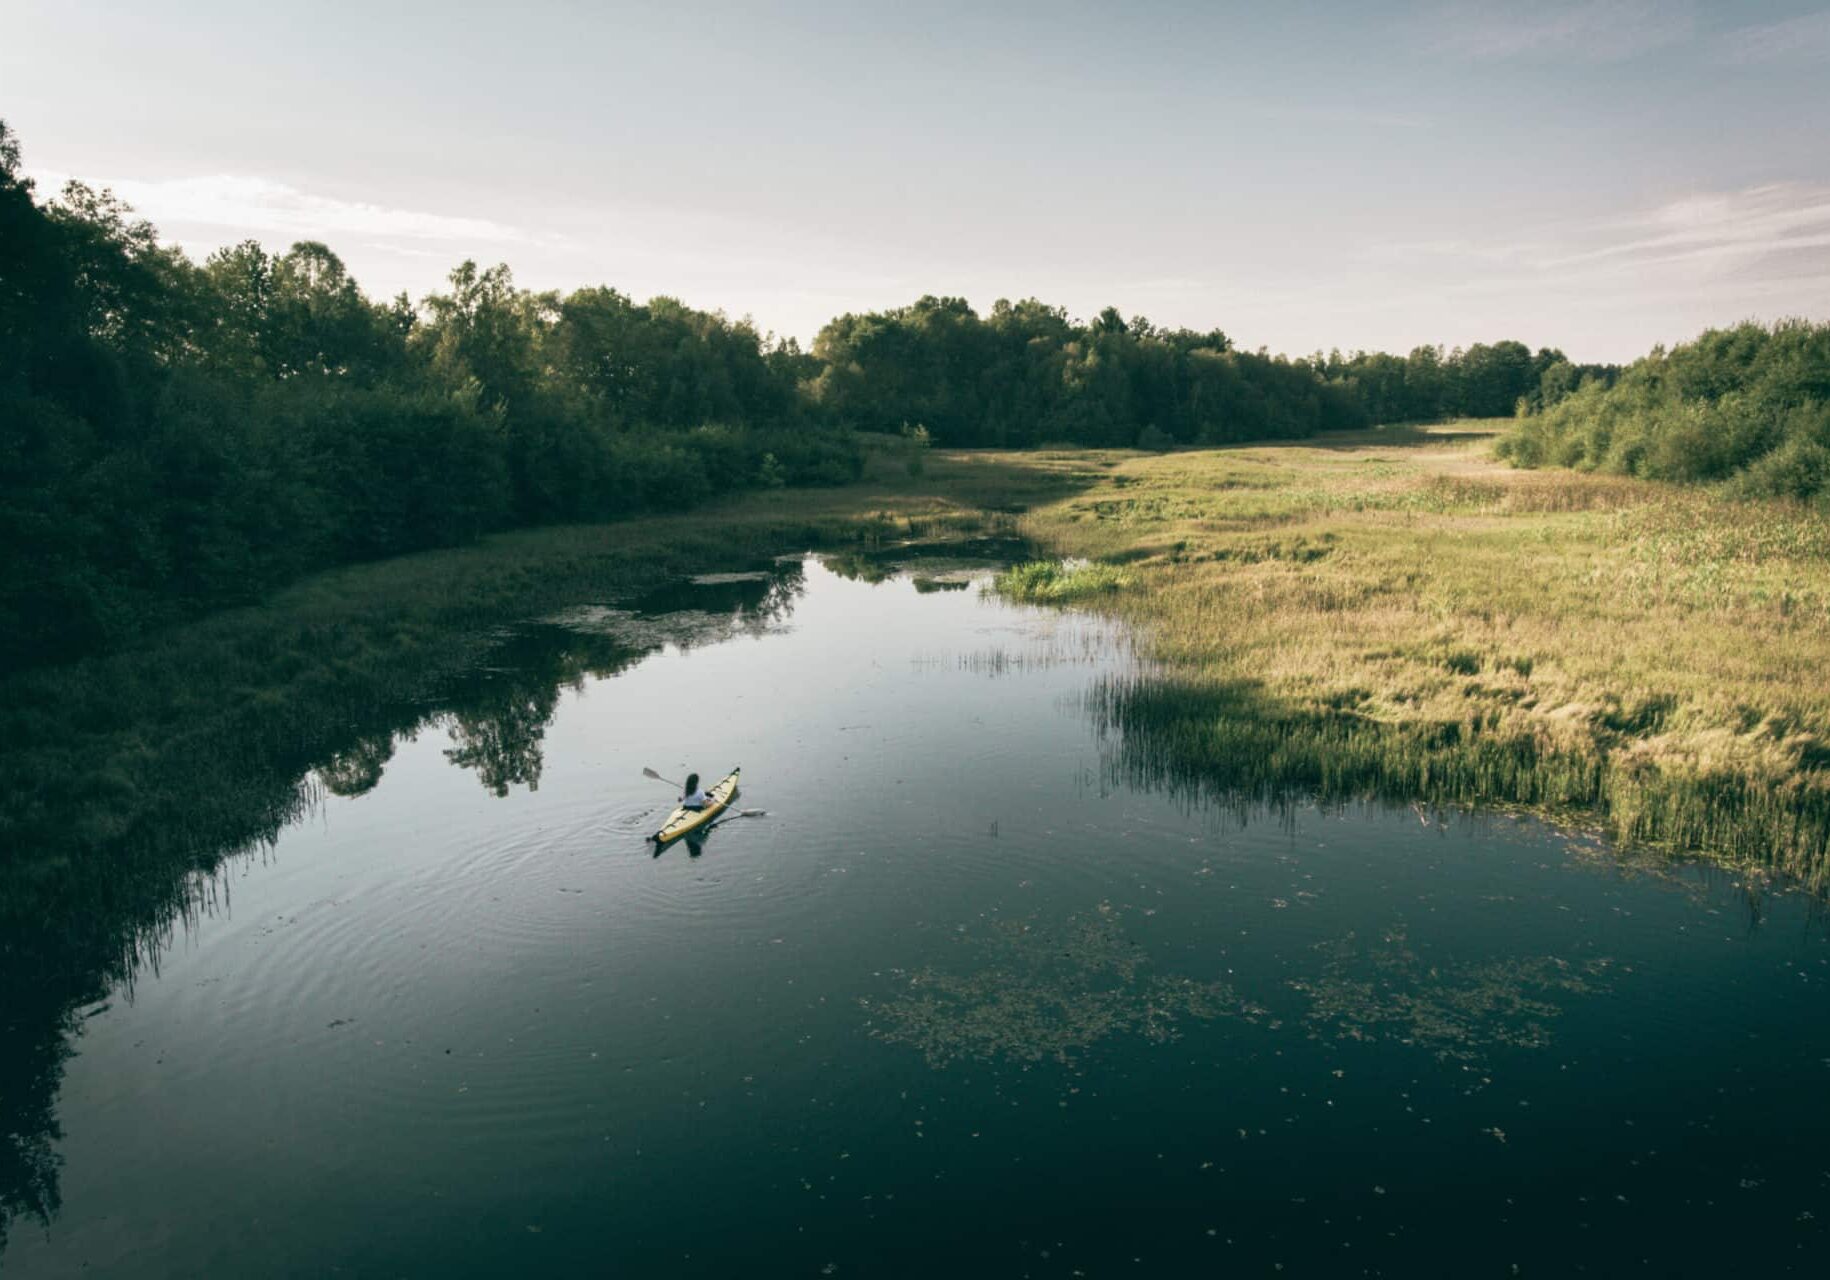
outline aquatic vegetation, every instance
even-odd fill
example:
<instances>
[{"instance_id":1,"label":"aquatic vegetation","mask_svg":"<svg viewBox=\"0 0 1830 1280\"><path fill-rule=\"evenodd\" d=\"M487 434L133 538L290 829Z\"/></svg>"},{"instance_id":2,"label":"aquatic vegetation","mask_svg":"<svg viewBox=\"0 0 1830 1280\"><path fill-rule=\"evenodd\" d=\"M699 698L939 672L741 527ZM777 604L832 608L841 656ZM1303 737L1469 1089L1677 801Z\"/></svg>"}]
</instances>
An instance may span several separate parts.
<instances>
[{"instance_id":1,"label":"aquatic vegetation","mask_svg":"<svg viewBox=\"0 0 1830 1280\"><path fill-rule=\"evenodd\" d=\"M1011 567L995 578L990 589L1011 600L1033 603L1066 603L1115 592L1128 585L1131 580L1115 565L1072 560L1058 562L1032 561Z\"/></svg>"},{"instance_id":2,"label":"aquatic vegetation","mask_svg":"<svg viewBox=\"0 0 1830 1280\"><path fill-rule=\"evenodd\" d=\"M1426 1050L1441 1061L1483 1067L1495 1052L1508 1048L1541 1049L1552 1041L1551 1025L1563 1012L1560 998L1605 993L1610 962L1595 958L1575 964L1551 957L1508 958L1442 965L1431 963L1413 949L1404 930L1396 928L1369 945L1353 935L1315 947L1325 960L1320 975L1291 980L1289 985L1312 1002L1304 1019L1313 1038L1366 1041L1391 1040Z\"/></svg>"},{"instance_id":3,"label":"aquatic vegetation","mask_svg":"<svg viewBox=\"0 0 1830 1280\"><path fill-rule=\"evenodd\" d=\"M1119 909L1104 903L1055 925L1033 920L999 921L983 931L962 934L963 969L925 968L908 975L904 991L885 1000L860 1000L871 1016L871 1034L882 1041L916 1047L936 1069L958 1060L1067 1063L1100 1039L1132 1034L1158 1044L1176 1038L1181 1021L1256 1016L1263 1011L1240 1000L1229 985L1146 973L1147 961L1124 933Z\"/></svg>"}]
</instances>

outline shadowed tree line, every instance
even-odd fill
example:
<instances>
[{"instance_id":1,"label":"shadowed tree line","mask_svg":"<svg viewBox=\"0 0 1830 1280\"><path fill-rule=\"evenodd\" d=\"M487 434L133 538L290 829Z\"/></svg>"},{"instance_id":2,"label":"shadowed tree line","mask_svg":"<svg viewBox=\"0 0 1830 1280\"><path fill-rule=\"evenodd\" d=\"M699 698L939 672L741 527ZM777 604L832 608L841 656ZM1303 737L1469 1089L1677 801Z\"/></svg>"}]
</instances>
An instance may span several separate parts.
<instances>
[{"instance_id":1,"label":"shadowed tree line","mask_svg":"<svg viewBox=\"0 0 1830 1280\"><path fill-rule=\"evenodd\" d=\"M1421 346L1402 357L1386 353L1357 352L1345 357L1338 351L1310 356L1309 365L1330 382L1342 384L1376 423L1425 422L1447 419L1509 416L1522 408L1529 413L1556 405L1582 387L1611 385L1620 373L1617 365L1572 363L1560 350L1545 348L1534 352L1516 340L1446 350L1437 346Z\"/></svg>"},{"instance_id":2,"label":"shadowed tree line","mask_svg":"<svg viewBox=\"0 0 1830 1280\"><path fill-rule=\"evenodd\" d=\"M43 203L21 171L16 139L0 124L0 545L0 670L115 648L141 632L202 611L251 600L311 569L469 541L488 531L539 523L600 520L691 505L724 488L850 481L860 465L856 442L810 415L797 388L812 366L795 344L664 297L640 304L607 287L539 294L516 288L507 269L464 263L424 302L368 300L329 247L306 241L277 256L249 241L194 264L110 194L75 182Z\"/></svg>"},{"instance_id":3,"label":"shadowed tree line","mask_svg":"<svg viewBox=\"0 0 1830 1280\"><path fill-rule=\"evenodd\" d=\"M827 416L856 425L920 425L941 445L1019 447L1053 443L1146 448L1264 438L1287 438L1366 425L1368 415L1344 385L1326 381L1304 362L1238 351L1222 331L1161 330L1142 317L1126 318L1110 307L1083 325L1036 299L998 303L982 318L963 299L928 296L904 308L835 318L817 336L812 353L820 366L809 393Z\"/></svg>"},{"instance_id":4,"label":"shadowed tree line","mask_svg":"<svg viewBox=\"0 0 1830 1280\"><path fill-rule=\"evenodd\" d=\"M0 546L0 672L109 651L181 618L250 601L314 569L467 542L494 530L682 509L726 489L849 482L862 465L853 429L916 432L946 446L1070 444L1153 447L1303 436L1377 421L1510 412L1515 402L1550 403L1597 373L1511 342L1461 351L1291 359L1237 350L1224 332L1163 329L1110 308L1084 324L1039 301L999 302L982 318L961 299L925 297L906 307L832 320L811 350L662 296L641 304L609 287L538 293L517 288L507 266L458 265L444 290L421 299L370 300L328 246L304 241L277 255L250 241L193 262L111 194L76 182L45 200L22 173L16 138L0 122Z\"/></svg>"},{"instance_id":5,"label":"shadowed tree line","mask_svg":"<svg viewBox=\"0 0 1830 1280\"><path fill-rule=\"evenodd\" d=\"M1573 364L1559 351L1506 341L1450 350L1424 345L1405 355L1338 351L1297 359L1240 351L1221 330L1164 329L1109 307L1084 325L1038 300L1000 301L982 318L962 299L929 296L903 308L836 318L821 331L812 349L818 372L808 390L827 415L863 427L921 425L942 445L1020 447L1051 443L1154 448L1298 437L1379 423L1503 416L1556 404L1583 385L1610 383L1619 371L1614 366Z\"/></svg>"}]
</instances>

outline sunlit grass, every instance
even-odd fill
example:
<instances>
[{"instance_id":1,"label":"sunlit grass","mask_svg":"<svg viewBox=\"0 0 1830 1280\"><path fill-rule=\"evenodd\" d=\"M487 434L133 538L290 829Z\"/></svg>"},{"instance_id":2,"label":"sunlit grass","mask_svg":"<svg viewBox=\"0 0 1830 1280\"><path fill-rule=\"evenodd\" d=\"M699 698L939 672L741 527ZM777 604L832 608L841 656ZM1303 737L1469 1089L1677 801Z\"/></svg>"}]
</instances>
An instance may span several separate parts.
<instances>
[{"instance_id":1,"label":"sunlit grass","mask_svg":"<svg viewBox=\"0 0 1830 1280\"><path fill-rule=\"evenodd\" d=\"M1085 455L1096 480L1026 515L1020 529L1049 552L1123 567L1130 588L1096 597L1100 607L1145 624L1152 652L1179 685L1175 696L1142 704L1136 691L1110 706L1137 766L1151 760L1187 782L1370 790L1596 810L1622 838L1694 847L1816 875L1830 830L1830 529L1806 507L1746 503L1621 477L1511 470L1492 458L1493 423L1389 435L1375 431L1321 443L1154 455Z\"/></svg>"},{"instance_id":2,"label":"sunlit grass","mask_svg":"<svg viewBox=\"0 0 1830 1280\"><path fill-rule=\"evenodd\" d=\"M1037 603L1064 603L1109 594L1129 584L1129 578L1113 565L1083 561L1032 561L1013 566L996 576L991 587L998 594L1015 601Z\"/></svg>"}]
</instances>

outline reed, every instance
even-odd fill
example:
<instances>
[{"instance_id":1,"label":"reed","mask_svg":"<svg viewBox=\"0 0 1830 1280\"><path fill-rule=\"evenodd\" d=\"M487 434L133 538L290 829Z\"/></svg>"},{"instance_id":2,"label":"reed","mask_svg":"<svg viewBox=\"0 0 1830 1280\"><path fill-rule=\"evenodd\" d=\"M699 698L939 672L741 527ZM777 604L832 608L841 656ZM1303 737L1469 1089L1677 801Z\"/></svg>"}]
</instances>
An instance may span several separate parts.
<instances>
[{"instance_id":1,"label":"reed","mask_svg":"<svg viewBox=\"0 0 1830 1280\"><path fill-rule=\"evenodd\" d=\"M1779 501L1752 502L1620 476L1512 470L1493 456L1500 423L1457 423L1438 430L1372 431L1310 443L1165 454L1085 454L1089 483L1021 519L1024 536L1049 553L1109 566L1124 583L1077 599L1137 624L1158 675L1097 694L1095 708L1117 735L1114 766L1134 778L1238 800L1309 794L1508 804L1591 817L1624 843L1697 851L1823 883L1830 858L1830 574L1830 527L1813 508ZM1045 601L1013 578L1010 595Z\"/></svg>"}]
</instances>

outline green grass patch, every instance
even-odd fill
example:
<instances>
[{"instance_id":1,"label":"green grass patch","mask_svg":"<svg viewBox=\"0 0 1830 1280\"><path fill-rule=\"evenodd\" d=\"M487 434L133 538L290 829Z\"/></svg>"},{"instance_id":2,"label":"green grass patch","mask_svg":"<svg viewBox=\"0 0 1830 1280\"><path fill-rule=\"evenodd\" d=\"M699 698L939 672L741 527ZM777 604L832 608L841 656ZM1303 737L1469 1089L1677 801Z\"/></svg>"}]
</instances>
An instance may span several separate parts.
<instances>
[{"instance_id":1,"label":"green grass patch","mask_svg":"<svg viewBox=\"0 0 1830 1280\"><path fill-rule=\"evenodd\" d=\"M1083 561L1032 561L1009 568L994 579L990 588L997 594L1014 601L1029 603L1068 603L1112 594L1129 585L1131 579L1114 565Z\"/></svg>"}]
</instances>

